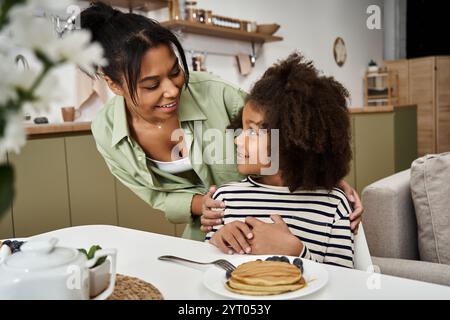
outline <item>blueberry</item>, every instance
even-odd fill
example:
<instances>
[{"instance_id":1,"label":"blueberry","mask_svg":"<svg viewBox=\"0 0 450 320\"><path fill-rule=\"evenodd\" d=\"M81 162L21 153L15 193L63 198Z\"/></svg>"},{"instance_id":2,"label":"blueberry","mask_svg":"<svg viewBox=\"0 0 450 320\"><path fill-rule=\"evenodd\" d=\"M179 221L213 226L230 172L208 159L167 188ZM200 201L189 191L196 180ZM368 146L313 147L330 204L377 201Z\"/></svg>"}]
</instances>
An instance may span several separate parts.
<instances>
[{"instance_id":1,"label":"blueberry","mask_svg":"<svg viewBox=\"0 0 450 320\"><path fill-rule=\"evenodd\" d=\"M231 278L231 275L232 271L228 271L230 270L226 271L226 278L229 279Z\"/></svg>"},{"instance_id":2,"label":"blueberry","mask_svg":"<svg viewBox=\"0 0 450 320\"><path fill-rule=\"evenodd\" d=\"M8 240L3 243L6 244L10 247L12 253L14 253L19 252L21 247L25 242L23 241L14 240L12 241Z\"/></svg>"},{"instance_id":3,"label":"blueberry","mask_svg":"<svg viewBox=\"0 0 450 320\"><path fill-rule=\"evenodd\" d=\"M302 273L303 273L304 268L303 267L303 262L300 258L296 258L295 260L294 258L293 265L294 265L299 268Z\"/></svg>"},{"instance_id":4,"label":"blueberry","mask_svg":"<svg viewBox=\"0 0 450 320\"><path fill-rule=\"evenodd\" d=\"M297 265L295 266L299 266L303 265L303 261L299 258L296 258L294 259L292 264Z\"/></svg>"},{"instance_id":5,"label":"blueberry","mask_svg":"<svg viewBox=\"0 0 450 320\"><path fill-rule=\"evenodd\" d=\"M281 256L280 258L279 256L279 261L284 262L290 263L289 259L285 256Z\"/></svg>"},{"instance_id":6,"label":"blueberry","mask_svg":"<svg viewBox=\"0 0 450 320\"><path fill-rule=\"evenodd\" d=\"M271 257L266 258L266 261L277 261L275 259L277 258L273 256Z\"/></svg>"},{"instance_id":7,"label":"blueberry","mask_svg":"<svg viewBox=\"0 0 450 320\"><path fill-rule=\"evenodd\" d=\"M280 262L281 260L282 262L282 258L279 256L274 256L274 261Z\"/></svg>"}]
</instances>

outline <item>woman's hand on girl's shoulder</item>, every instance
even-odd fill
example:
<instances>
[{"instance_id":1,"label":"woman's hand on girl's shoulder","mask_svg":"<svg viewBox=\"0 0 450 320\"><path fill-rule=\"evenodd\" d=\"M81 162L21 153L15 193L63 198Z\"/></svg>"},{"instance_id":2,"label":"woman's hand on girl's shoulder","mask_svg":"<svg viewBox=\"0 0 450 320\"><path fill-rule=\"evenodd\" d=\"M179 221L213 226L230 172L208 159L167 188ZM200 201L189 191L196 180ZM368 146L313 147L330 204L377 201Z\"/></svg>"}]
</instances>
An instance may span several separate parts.
<instances>
[{"instance_id":1,"label":"woman's hand on girl's shoulder","mask_svg":"<svg viewBox=\"0 0 450 320\"><path fill-rule=\"evenodd\" d=\"M352 188L346 181L342 180L338 183L338 187L342 189L352 206L353 210L349 217L351 222L351 229L355 236L358 232L359 225L361 221L364 210L363 206L357 191Z\"/></svg>"},{"instance_id":2,"label":"woman's hand on girl's shoulder","mask_svg":"<svg viewBox=\"0 0 450 320\"><path fill-rule=\"evenodd\" d=\"M212 195L216 192L216 186L211 186L207 194L203 196L202 200L201 219L201 231L207 232L211 231L213 226L219 225L223 223L224 210L225 204L221 201L212 199Z\"/></svg>"}]
</instances>

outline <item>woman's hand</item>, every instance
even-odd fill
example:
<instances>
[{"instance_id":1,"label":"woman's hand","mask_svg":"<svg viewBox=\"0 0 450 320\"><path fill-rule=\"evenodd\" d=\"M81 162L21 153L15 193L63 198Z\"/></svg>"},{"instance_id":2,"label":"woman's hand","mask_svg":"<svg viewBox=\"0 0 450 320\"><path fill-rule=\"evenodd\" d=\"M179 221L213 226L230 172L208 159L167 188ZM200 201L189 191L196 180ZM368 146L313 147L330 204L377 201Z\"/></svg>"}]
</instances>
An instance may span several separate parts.
<instances>
[{"instance_id":1,"label":"woman's hand","mask_svg":"<svg viewBox=\"0 0 450 320\"><path fill-rule=\"evenodd\" d=\"M223 252L229 254L238 253L242 254L246 253L250 253L251 249L250 245L247 239L251 239L253 236L249 227L246 223L239 221L234 221L230 223L225 225L214 234L210 241L214 245L219 248Z\"/></svg>"},{"instance_id":2,"label":"woman's hand","mask_svg":"<svg viewBox=\"0 0 450 320\"><path fill-rule=\"evenodd\" d=\"M362 216L364 209L358 194L346 181L342 180L338 183L338 187L342 189L346 195L347 198L350 202L352 204L353 210L349 217L351 222L351 229L355 236L358 232L358 228L361 221L362 220Z\"/></svg>"},{"instance_id":3,"label":"woman's hand","mask_svg":"<svg viewBox=\"0 0 450 320\"><path fill-rule=\"evenodd\" d=\"M299 256L303 249L303 243L295 236L290 232L289 228L284 221L279 215L271 215L271 218L274 223L266 223L253 217L246 217L246 224L252 228L253 238L250 242L251 246L251 253L256 255L271 254Z\"/></svg>"},{"instance_id":4,"label":"woman's hand","mask_svg":"<svg viewBox=\"0 0 450 320\"><path fill-rule=\"evenodd\" d=\"M202 202L201 227L201 231L206 232L211 231L213 226L221 224L223 219L225 203L221 201L212 199L212 195L216 192L216 186L211 186L207 194L203 196Z\"/></svg>"}]
</instances>

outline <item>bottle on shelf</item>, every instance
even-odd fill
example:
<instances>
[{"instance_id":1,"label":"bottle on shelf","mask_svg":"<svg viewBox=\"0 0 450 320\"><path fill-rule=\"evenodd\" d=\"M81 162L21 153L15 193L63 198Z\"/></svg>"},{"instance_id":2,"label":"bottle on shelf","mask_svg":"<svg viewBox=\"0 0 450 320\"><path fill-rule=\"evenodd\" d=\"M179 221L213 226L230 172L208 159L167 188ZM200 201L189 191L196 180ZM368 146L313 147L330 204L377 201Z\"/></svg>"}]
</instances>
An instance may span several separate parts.
<instances>
[{"instance_id":1,"label":"bottle on shelf","mask_svg":"<svg viewBox=\"0 0 450 320\"><path fill-rule=\"evenodd\" d=\"M195 22L197 21L197 2L195 1L186 1L185 4L185 20Z\"/></svg>"}]
</instances>

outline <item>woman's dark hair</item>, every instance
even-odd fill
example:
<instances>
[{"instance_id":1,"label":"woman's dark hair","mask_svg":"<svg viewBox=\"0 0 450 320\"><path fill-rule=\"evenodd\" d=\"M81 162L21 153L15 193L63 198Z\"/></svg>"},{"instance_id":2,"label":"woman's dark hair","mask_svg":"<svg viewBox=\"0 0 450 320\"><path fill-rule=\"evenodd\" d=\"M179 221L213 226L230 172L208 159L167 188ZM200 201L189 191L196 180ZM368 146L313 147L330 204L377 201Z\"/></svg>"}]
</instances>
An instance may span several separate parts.
<instances>
[{"instance_id":1,"label":"woman's dark hair","mask_svg":"<svg viewBox=\"0 0 450 320\"><path fill-rule=\"evenodd\" d=\"M133 102L137 104L137 84L140 73L142 57L150 48L163 44L169 46L170 49L176 48L182 61L185 77L185 85L187 86L189 79L189 72L187 63L183 48L174 34L169 30L163 27L157 22L141 15L129 13L124 13L100 2L93 2L91 6L81 12L81 27L90 30L92 34L92 41L100 43L104 50L108 65L102 68L103 74L109 77L115 83L122 84L122 76L123 74Z\"/></svg>"},{"instance_id":2,"label":"woman's dark hair","mask_svg":"<svg viewBox=\"0 0 450 320\"><path fill-rule=\"evenodd\" d=\"M265 125L266 129L279 129L279 137L280 167L282 178L291 191L298 189L313 189L324 188L330 191L348 173L350 161L352 157L350 142L351 136L349 116L347 106L348 91L338 82L331 77L321 76L310 61L305 61L302 55L298 53L293 53L288 58L269 68L264 74L260 80L256 82L246 100L255 108L264 113Z\"/></svg>"}]
</instances>

